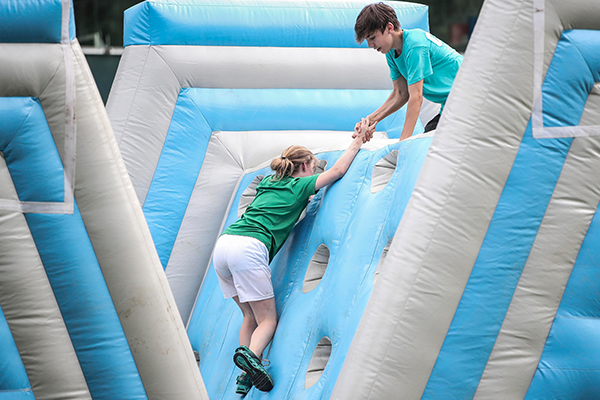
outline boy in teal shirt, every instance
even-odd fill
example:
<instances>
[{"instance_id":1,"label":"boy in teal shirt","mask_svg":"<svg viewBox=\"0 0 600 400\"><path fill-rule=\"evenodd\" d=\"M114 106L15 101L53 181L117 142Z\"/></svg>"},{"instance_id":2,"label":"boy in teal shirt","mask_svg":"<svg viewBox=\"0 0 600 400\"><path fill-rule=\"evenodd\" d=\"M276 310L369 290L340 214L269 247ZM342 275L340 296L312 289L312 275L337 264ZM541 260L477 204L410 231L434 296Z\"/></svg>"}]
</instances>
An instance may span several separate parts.
<instances>
[{"instance_id":1,"label":"boy in teal shirt","mask_svg":"<svg viewBox=\"0 0 600 400\"><path fill-rule=\"evenodd\" d=\"M411 136L416 124L424 97L430 101L441 104L440 113L426 125L425 132L435 129L457 72L464 58L450 47L429 33L419 29L401 29L395 10L382 2L365 6L357 18L355 26L356 39L359 44L366 39L369 46L386 55L394 90L383 105L367 117L370 135L375 131L377 123L408 103L405 123L400 137L401 141ZM359 122L354 130L360 126Z\"/></svg>"}]
</instances>

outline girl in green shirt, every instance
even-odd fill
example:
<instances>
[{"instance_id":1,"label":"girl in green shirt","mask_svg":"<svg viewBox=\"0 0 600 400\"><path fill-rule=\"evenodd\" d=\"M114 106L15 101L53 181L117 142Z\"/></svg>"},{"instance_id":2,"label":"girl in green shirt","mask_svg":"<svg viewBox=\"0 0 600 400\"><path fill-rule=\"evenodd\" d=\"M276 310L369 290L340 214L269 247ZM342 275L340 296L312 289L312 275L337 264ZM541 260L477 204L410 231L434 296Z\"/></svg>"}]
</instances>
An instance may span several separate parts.
<instances>
[{"instance_id":1,"label":"girl in green shirt","mask_svg":"<svg viewBox=\"0 0 600 400\"><path fill-rule=\"evenodd\" d=\"M239 336L240 347L235 350L234 363L244 371L238 378L237 393L246 394L254 384L260 391L270 391L273 387L273 380L261 363L262 353L273 337L277 324L277 316L269 263L283 245L309 200L317 191L341 178L347 171L363 143L368 126L367 121L362 119L358 134L345 152L329 170L314 176L317 159L311 151L302 146L292 146L284 150L281 156L273 160L270 165L275 174L265 177L257 188L257 195L240 219L226 229L216 243L213 256L213 263L225 298L232 298L244 314Z\"/></svg>"}]
</instances>

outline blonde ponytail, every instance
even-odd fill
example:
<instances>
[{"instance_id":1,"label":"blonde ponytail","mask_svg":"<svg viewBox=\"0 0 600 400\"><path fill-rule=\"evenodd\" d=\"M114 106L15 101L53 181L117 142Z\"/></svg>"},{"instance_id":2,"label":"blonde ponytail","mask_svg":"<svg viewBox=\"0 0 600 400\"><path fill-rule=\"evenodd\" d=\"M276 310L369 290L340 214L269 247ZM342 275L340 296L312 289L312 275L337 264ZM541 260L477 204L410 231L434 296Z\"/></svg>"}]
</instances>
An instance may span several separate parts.
<instances>
[{"instance_id":1,"label":"blonde ponytail","mask_svg":"<svg viewBox=\"0 0 600 400\"><path fill-rule=\"evenodd\" d=\"M275 178L280 179L287 176L292 176L300 167L304 162L308 163L314 159L315 157L312 152L303 146L294 145L285 149L280 157L276 158L271 162L270 167L275 173Z\"/></svg>"}]
</instances>

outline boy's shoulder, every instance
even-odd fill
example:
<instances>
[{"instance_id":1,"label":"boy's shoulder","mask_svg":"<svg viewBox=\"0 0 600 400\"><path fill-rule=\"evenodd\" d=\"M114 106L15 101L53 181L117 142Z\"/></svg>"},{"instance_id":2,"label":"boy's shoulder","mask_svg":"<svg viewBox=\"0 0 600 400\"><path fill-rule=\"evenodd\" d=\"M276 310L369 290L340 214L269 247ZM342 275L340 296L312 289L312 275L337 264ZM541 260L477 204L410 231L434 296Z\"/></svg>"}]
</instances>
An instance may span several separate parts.
<instances>
[{"instance_id":1,"label":"boy's shoulder","mask_svg":"<svg viewBox=\"0 0 600 400\"><path fill-rule=\"evenodd\" d=\"M425 31L416 27L415 29L403 29L403 47L409 49L415 47L428 47L431 41L430 37L434 37L432 35Z\"/></svg>"}]
</instances>

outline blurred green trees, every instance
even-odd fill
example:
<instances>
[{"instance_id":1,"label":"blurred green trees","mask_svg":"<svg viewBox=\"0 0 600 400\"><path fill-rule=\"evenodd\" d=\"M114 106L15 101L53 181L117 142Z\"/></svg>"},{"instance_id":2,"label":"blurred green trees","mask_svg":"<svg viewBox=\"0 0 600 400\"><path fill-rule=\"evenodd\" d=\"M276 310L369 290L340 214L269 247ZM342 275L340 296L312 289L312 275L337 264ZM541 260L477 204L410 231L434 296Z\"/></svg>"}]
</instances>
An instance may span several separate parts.
<instances>
[{"instance_id":1,"label":"blurred green trees","mask_svg":"<svg viewBox=\"0 0 600 400\"><path fill-rule=\"evenodd\" d=\"M139 0L73 0L73 5L74 9L77 33L77 37L82 46L86 46L103 47L108 46L123 47L123 12L128 8L142 1Z\"/></svg>"}]
</instances>

